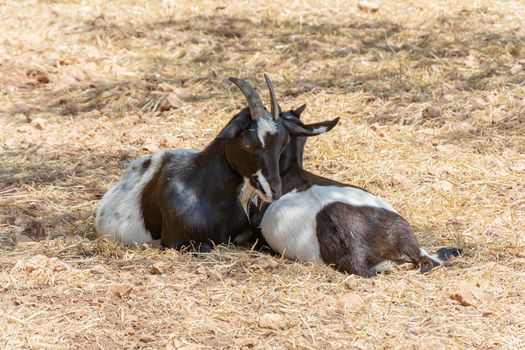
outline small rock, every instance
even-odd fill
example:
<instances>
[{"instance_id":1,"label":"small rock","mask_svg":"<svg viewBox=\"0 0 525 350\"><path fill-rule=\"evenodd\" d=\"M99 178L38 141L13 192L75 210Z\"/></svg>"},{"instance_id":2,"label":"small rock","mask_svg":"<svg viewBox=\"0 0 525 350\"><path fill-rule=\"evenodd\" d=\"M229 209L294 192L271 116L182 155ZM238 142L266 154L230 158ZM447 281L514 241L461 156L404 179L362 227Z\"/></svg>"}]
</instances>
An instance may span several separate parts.
<instances>
[{"instance_id":1,"label":"small rock","mask_svg":"<svg viewBox=\"0 0 525 350\"><path fill-rule=\"evenodd\" d=\"M32 120L31 125L35 128L39 130L43 130L44 128L46 123L45 119L41 118L36 118Z\"/></svg>"},{"instance_id":2,"label":"small rock","mask_svg":"<svg viewBox=\"0 0 525 350\"><path fill-rule=\"evenodd\" d=\"M440 108L433 106L429 106L422 110L422 117L428 119L432 119L439 118L442 116L442 112Z\"/></svg>"},{"instance_id":3,"label":"small rock","mask_svg":"<svg viewBox=\"0 0 525 350\"><path fill-rule=\"evenodd\" d=\"M485 294L479 287L472 283L466 281L462 281L449 287L448 292L449 297L457 302L461 305L466 306L471 306L478 307L485 298Z\"/></svg>"},{"instance_id":4,"label":"small rock","mask_svg":"<svg viewBox=\"0 0 525 350\"><path fill-rule=\"evenodd\" d=\"M46 84L50 82L47 72L37 68L32 68L27 71L26 74L30 79L37 81L37 82Z\"/></svg>"},{"instance_id":5,"label":"small rock","mask_svg":"<svg viewBox=\"0 0 525 350\"><path fill-rule=\"evenodd\" d=\"M357 5L358 9L364 12L374 13L378 11L379 9L379 4L375 3L376 2L364 1L360 1Z\"/></svg>"},{"instance_id":6,"label":"small rock","mask_svg":"<svg viewBox=\"0 0 525 350\"><path fill-rule=\"evenodd\" d=\"M22 235L17 236L16 239L17 244L19 244L30 243L30 244L35 242L31 237L22 234Z\"/></svg>"},{"instance_id":7,"label":"small rock","mask_svg":"<svg viewBox=\"0 0 525 350\"><path fill-rule=\"evenodd\" d=\"M486 103L485 102L482 98L478 97L476 97L472 99L471 102L474 108L479 109L483 109Z\"/></svg>"},{"instance_id":8,"label":"small rock","mask_svg":"<svg viewBox=\"0 0 525 350\"><path fill-rule=\"evenodd\" d=\"M19 260L15 265L11 271L24 271L30 273L41 270L45 270L54 272L58 272L71 269L71 267L67 264L57 259L56 257L50 258L44 255L39 254L32 257L28 260Z\"/></svg>"},{"instance_id":9,"label":"small rock","mask_svg":"<svg viewBox=\"0 0 525 350\"><path fill-rule=\"evenodd\" d=\"M141 342L147 343L155 341L155 337L154 337L150 335L142 335L139 340Z\"/></svg>"},{"instance_id":10,"label":"small rock","mask_svg":"<svg viewBox=\"0 0 525 350\"><path fill-rule=\"evenodd\" d=\"M19 113L23 114L27 116L30 112L31 111L31 107L28 104L24 103L21 103L13 105L13 112L18 114Z\"/></svg>"},{"instance_id":11,"label":"small rock","mask_svg":"<svg viewBox=\"0 0 525 350\"><path fill-rule=\"evenodd\" d=\"M151 273L154 274L163 274L164 272L164 264L160 262L155 262L151 267Z\"/></svg>"},{"instance_id":12,"label":"small rock","mask_svg":"<svg viewBox=\"0 0 525 350\"><path fill-rule=\"evenodd\" d=\"M127 295L129 295L131 291L133 288L131 285L127 284L113 284L108 287L107 292L106 294L109 296L122 298Z\"/></svg>"},{"instance_id":13,"label":"small rock","mask_svg":"<svg viewBox=\"0 0 525 350\"><path fill-rule=\"evenodd\" d=\"M365 307L365 303L363 299L359 294L355 293L347 293L340 297L338 301L338 305L344 309L346 311L350 311L355 312L360 310L364 308Z\"/></svg>"},{"instance_id":14,"label":"small rock","mask_svg":"<svg viewBox=\"0 0 525 350\"><path fill-rule=\"evenodd\" d=\"M515 74L519 74L517 73L521 72L522 68L521 64L518 63L514 65L510 68L510 73L514 75Z\"/></svg>"},{"instance_id":15,"label":"small rock","mask_svg":"<svg viewBox=\"0 0 525 350\"><path fill-rule=\"evenodd\" d=\"M259 326L263 328L274 329L282 329L286 327L286 323L281 315L273 313L267 313L260 317L258 322Z\"/></svg>"},{"instance_id":16,"label":"small rock","mask_svg":"<svg viewBox=\"0 0 525 350\"><path fill-rule=\"evenodd\" d=\"M182 101L177 94L173 93L169 93L160 103L158 107L159 112L167 111L173 109L180 108L182 105Z\"/></svg>"},{"instance_id":17,"label":"small rock","mask_svg":"<svg viewBox=\"0 0 525 350\"><path fill-rule=\"evenodd\" d=\"M459 81L455 84L455 88L459 90L464 91L469 90L470 86L471 85L467 82L469 81L461 80L463 81Z\"/></svg>"}]
</instances>

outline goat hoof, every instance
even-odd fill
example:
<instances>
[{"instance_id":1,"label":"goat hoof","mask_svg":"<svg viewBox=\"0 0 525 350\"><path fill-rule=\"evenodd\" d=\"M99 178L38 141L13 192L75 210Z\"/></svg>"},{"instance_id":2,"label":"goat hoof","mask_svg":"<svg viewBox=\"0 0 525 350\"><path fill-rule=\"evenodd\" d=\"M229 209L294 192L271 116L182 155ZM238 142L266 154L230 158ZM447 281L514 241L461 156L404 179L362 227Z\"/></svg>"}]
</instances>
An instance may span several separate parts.
<instances>
[{"instance_id":1,"label":"goat hoof","mask_svg":"<svg viewBox=\"0 0 525 350\"><path fill-rule=\"evenodd\" d=\"M201 243L198 248L198 252L201 253L210 253L212 249L211 245L210 245L206 243Z\"/></svg>"},{"instance_id":2,"label":"goat hoof","mask_svg":"<svg viewBox=\"0 0 525 350\"><path fill-rule=\"evenodd\" d=\"M463 253L462 249L454 247L450 247L448 248L442 248L438 250L437 250L436 254L438 258L444 261L448 260L454 257L460 256Z\"/></svg>"}]
</instances>

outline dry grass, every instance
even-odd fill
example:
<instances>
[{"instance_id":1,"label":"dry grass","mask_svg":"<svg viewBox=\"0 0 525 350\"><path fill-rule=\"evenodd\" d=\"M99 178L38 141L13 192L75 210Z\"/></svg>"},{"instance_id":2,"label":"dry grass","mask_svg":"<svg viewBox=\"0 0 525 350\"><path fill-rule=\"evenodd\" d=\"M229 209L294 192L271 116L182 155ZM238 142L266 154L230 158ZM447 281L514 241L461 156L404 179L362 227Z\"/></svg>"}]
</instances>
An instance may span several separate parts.
<instances>
[{"instance_id":1,"label":"dry grass","mask_svg":"<svg viewBox=\"0 0 525 350\"><path fill-rule=\"evenodd\" d=\"M416 1L383 1L377 14L359 11L355 1L192 2L164 1L29 1L7 0L0 3L0 243L0 348L85 348L418 348L525 349L525 36L525 5L520 1ZM406 269L370 280L344 275L327 268L285 261L244 248L224 247L204 256L151 249L126 249L118 244L94 239L93 212L102 193L117 181L129 160L157 148L204 147L243 102L238 91L224 80L229 76L243 76L262 87L262 72L269 71L285 108L307 103L307 121L340 116L343 122L331 132L308 143L306 164L311 170L329 177L363 186L391 202L412 222L423 243L430 249L451 245L463 246L467 254L449 266L425 275ZM450 298L450 285L468 280L484 293L476 306L462 306ZM58 265L27 272L19 265L38 254L59 258ZM360 294L366 305L355 312L339 306L340 297L350 292ZM172 86L181 102L178 108L158 113L158 107L167 96L166 85ZM280 314L285 328L262 328L258 318L267 313ZM41 233L44 228L45 240L19 244L21 234ZM421 113L429 105L441 109L441 117ZM160 262L164 273L151 274L151 266ZM31 68L44 73L28 74Z\"/></svg>"}]
</instances>

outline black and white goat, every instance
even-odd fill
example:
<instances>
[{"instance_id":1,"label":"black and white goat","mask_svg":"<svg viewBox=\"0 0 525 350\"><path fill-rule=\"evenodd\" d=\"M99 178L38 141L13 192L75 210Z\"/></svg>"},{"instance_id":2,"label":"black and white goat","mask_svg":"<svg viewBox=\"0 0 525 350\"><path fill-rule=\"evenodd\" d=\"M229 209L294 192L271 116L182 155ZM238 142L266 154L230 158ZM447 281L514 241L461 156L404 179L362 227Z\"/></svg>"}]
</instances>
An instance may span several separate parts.
<instances>
[{"instance_id":1,"label":"black and white goat","mask_svg":"<svg viewBox=\"0 0 525 350\"><path fill-rule=\"evenodd\" d=\"M382 271L391 269L394 261L406 256L414 263L420 265L421 272L426 272L441 264L446 260L461 253L459 248L442 248L435 254L431 255L422 248L409 223L388 204L362 188L337 182L311 173L303 169L302 162L303 152L307 137L321 134L330 130L338 123L338 118L328 122L305 125L299 119L305 105L296 110L282 113L281 117L288 130L294 130L295 136L291 136L290 142L281 157L282 197L268 205L260 222L260 227L263 237L273 250L291 259L322 264L332 265L338 270L367 277L373 276Z\"/></svg>"},{"instance_id":2,"label":"black and white goat","mask_svg":"<svg viewBox=\"0 0 525 350\"><path fill-rule=\"evenodd\" d=\"M211 244L240 240L249 232L250 227L239 200L239 191L242 186L255 192L266 203L281 197L281 180L279 172L279 158L289 139L288 131L280 119L276 102L272 100L271 114L265 109L257 92L245 80L229 78L239 88L247 99L248 106L235 116L209 145L201 152L190 150L160 151L132 162L123 178L104 195L96 212L96 228L99 234L119 240L129 245L138 245L160 238L162 246L177 249L184 245L195 244L200 246L201 251L209 251ZM265 75L266 82L270 82L269 78Z\"/></svg>"}]
</instances>

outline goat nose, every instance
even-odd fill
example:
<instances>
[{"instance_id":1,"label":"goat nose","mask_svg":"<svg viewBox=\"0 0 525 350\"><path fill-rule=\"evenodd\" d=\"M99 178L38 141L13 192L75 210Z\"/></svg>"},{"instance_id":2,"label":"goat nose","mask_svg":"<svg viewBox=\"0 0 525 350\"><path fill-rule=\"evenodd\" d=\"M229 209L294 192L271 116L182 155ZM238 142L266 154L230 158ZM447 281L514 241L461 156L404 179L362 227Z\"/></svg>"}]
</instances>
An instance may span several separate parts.
<instances>
[{"instance_id":1,"label":"goat nose","mask_svg":"<svg viewBox=\"0 0 525 350\"><path fill-rule=\"evenodd\" d=\"M281 193L281 189L277 189L277 190L272 188L271 190L272 194L272 199L273 201L277 200L281 197L282 191Z\"/></svg>"},{"instance_id":2,"label":"goat nose","mask_svg":"<svg viewBox=\"0 0 525 350\"><path fill-rule=\"evenodd\" d=\"M272 200L277 200L281 197L282 193L282 184L280 179L278 178L273 178L271 179L270 180L270 185L272 196Z\"/></svg>"}]
</instances>

